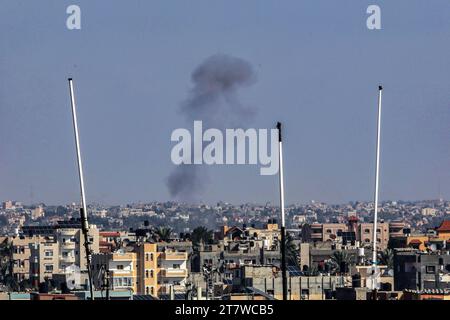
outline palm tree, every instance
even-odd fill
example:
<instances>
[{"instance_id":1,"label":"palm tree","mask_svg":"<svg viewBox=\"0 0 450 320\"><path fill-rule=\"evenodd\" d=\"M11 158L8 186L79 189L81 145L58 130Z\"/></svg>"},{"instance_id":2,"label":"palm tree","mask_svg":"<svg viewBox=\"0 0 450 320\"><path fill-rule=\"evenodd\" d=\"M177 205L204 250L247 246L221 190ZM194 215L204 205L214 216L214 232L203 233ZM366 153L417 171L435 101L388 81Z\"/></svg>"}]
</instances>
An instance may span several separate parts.
<instances>
[{"instance_id":1,"label":"palm tree","mask_svg":"<svg viewBox=\"0 0 450 320\"><path fill-rule=\"evenodd\" d=\"M299 264L299 252L298 248L294 242L294 240L292 236L288 233L286 235L285 245L286 255L288 265L293 266L298 266Z\"/></svg>"},{"instance_id":2,"label":"palm tree","mask_svg":"<svg viewBox=\"0 0 450 320\"><path fill-rule=\"evenodd\" d=\"M394 254L392 249L385 249L378 254L378 257L380 264L385 265L389 268L387 269L393 269L394 261Z\"/></svg>"},{"instance_id":3,"label":"palm tree","mask_svg":"<svg viewBox=\"0 0 450 320\"><path fill-rule=\"evenodd\" d=\"M202 226L201 226L194 229L191 235L191 239L194 247L197 247L202 243L206 244L211 242L213 238L213 231L206 228Z\"/></svg>"},{"instance_id":4,"label":"palm tree","mask_svg":"<svg viewBox=\"0 0 450 320\"><path fill-rule=\"evenodd\" d=\"M156 234L160 241L167 242L169 242L171 238L172 230L170 227L158 227L155 231Z\"/></svg>"},{"instance_id":5,"label":"palm tree","mask_svg":"<svg viewBox=\"0 0 450 320\"><path fill-rule=\"evenodd\" d=\"M13 273L13 261L11 260L13 247L11 242L6 238L0 245L0 283L2 283L9 288L13 290L17 290L17 283L14 278Z\"/></svg>"},{"instance_id":6,"label":"palm tree","mask_svg":"<svg viewBox=\"0 0 450 320\"><path fill-rule=\"evenodd\" d=\"M332 267L335 271L340 273L344 273L348 272L348 266L354 263L354 257L351 255L347 253L349 252L342 250L338 251L335 251L331 257L331 265Z\"/></svg>"}]
</instances>

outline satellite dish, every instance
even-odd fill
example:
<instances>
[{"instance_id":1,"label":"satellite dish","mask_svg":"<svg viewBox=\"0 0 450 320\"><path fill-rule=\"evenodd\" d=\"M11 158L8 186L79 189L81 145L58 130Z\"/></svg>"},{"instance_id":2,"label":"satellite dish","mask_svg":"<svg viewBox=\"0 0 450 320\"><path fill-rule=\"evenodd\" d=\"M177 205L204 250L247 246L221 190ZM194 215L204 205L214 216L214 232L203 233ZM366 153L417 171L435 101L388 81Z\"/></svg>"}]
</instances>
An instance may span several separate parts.
<instances>
[{"instance_id":1,"label":"satellite dish","mask_svg":"<svg viewBox=\"0 0 450 320\"><path fill-rule=\"evenodd\" d=\"M65 268L66 280L66 282L68 289L73 290L79 288L81 285L81 275L80 268L74 264L71 265Z\"/></svg>"}]
</instances>

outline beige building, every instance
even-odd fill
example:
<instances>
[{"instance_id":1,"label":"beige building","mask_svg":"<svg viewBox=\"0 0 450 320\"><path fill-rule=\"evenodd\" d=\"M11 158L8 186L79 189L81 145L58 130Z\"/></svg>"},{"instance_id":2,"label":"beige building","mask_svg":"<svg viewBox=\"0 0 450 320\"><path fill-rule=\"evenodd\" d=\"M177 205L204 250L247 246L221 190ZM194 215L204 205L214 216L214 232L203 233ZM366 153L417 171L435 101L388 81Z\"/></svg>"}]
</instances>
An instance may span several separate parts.
<instances>
[{"instance_id":1,"label":"beige building","mask_svg":"<svg viewBox=\"0 0 450 320\"><path fill-rule=\"evenodd\" d=\"M171 248L170 244L160 243L143 243L138 245L135 249L138 255L138 292L141 294L149 294L157 297L162 294L169 294L171 288L175 291L181 292L185 290L185 285L189 274L188 269L188 256L187 252L181 252L174 248Z\"/></svg>"},{"instance_id":2,"label":"beige building","mask_svg":"<svg viewBox=\"0 0 450 320\"><path fill-rule=\"evenodd\" d=\"M347 225L342 223L332 223L320 224L316 223L311 225L311 240L316 241L321 241L325 242L327 241L331 241L337 238L337 234L339 233L347 230Z\"/></svg>"},{"instance_id":3,"label":"beige building","mask_svg":"<svg viewBox=\"0 0 450 320\"><path fill-rule=\"evenodd\" d=\"M59 269L63 270L67 267L74 264L80 267L81 271L87 271L86 260L86 252L84 246L84 238L81 229L77 228L61 228L56 230L56 240L59 244L59 250L58 255L60 263ZM99 253L99 231L95 225L90 225L89 232L89 240L92 253Z\"/></svg>"},{"instance_id":4,"label":"beige building","mask_svg":"<svg viewBox=\"0 0 450 320\"><path fill-rule=\"evenodd\" d=\"M31 218L34 220L45 216L45 212L44 209L40 206L37 207L31 211Z\"/></svg>"},{"instance_id":5,"label":"beige building","mask_svg":"<svg viewBox=\"0 0 450 320\"><path fill-rule=\"evenodd\" d=\"M357 240L360 241L361 246L371 247L373 239L373 223L360 223L358 226ZM389 241L389 223L385 222L378 222L377 225L377 249L382 250L386 249Z\"/></svg>"},{"instance_id":6,"label":"beige building","mask_svg":"<svg viewBox=\"0 0 450 320\"><path fill-rule=\"evenodd\" d=\"M11 242L12 248L12 253L13 273L15 278L18 282L30 279L30 267L31 245L40 241L40 237L22 237L16 236L7 240Z\"/></svg>"},{"instance_id":7,"label":"beige building","mask_svg":"<svg viewBox=\"0 0 450 320\"><path fill-rule=\"evenodd\" d=\"M25 236L16 236L8 239L12 242L12 248L13 274L18 282L30 279L33 286L36 286L47 278L52 278L53 274L64 273L65 269L74 265L79 266L82 272L87 270L86 265L86 257L83 244L84 240L80 229L74 228L57 228L41 235L39 229L32 231L36 234ZM92 225L89 232L91 245L91 249L94 253L98 253L99 249L99 236L98 229Z\"/></svg>"},{"instance_id":8,"label":"beige building","mask_svg":"<svg viewBox=\"0 0 450 320\"><path fill-rule=\"evenodd\" d=\"M59 247L58 243L54 241L54 239L40 237L38 241L35 242L30 245L30 276L32 280L32 284L35 286L44 281L48 278L49 279L53 278L53 274L60 272L59 265L59 261L58 252Z\"/></svg>"},{"instance_id":9,"label":"beige building","mask_svg":"<svg viewBox=\"0 0 450 320\"><path fill-rule=\"evenodd\" d=\"M138 282L137 271L138 267L137 256L136 252L128 252L122 249L121 249L113 253L101 254L94 254L92 259L93 279L95 287L99 289L106 285L108 276L109 277L110 289L117 290L130 290L134 293L138 293Z\"/></svg>"}]
</instances>

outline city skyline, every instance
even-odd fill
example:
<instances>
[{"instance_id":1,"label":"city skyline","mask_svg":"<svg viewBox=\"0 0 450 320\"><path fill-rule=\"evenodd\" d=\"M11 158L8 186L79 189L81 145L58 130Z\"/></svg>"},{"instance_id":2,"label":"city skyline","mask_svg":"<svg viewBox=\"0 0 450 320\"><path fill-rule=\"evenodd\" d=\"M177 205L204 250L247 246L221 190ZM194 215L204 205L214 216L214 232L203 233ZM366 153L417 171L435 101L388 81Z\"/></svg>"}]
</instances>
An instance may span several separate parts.
<instances>
[{"instance_id":1,"label":"city skyline","mask_svg":"<svg viewBox=\"0 0 450 320\"><path fill-rule=\"evenodd\" d=\"M166 188L166 179L174 167L170 160L170 133L175 129L193 125L180 114L180 106L194 86L191 80L192 73L205 59L216 54L227 54L248 61L255 70L256 80L251 86L240 89L237 94L242 103L258 110L247 126L272 129L277 121L282 121L285 128L285 161L286 203L304 203L312 199L328 203L345 203L349 201L372 201L374 172L377 85L384 85L380 200L450 199L450 174L449 43L450 28L445 1L437 1L432 8L418 1L378 2L382 9L383 24L381 30L371 31L365 27L367 0L356 5L319 2L271 4L241 3L237 11L229 1L218 2L216 12L202 2L187 4L109 2L107 11L101 3L78 1L83 13L82 30L70 31L65 28L65 3L48 3L45 11L39 9L41 4L6 0L0 18L1 51L0 72L0 199L52 204L79 203L76 164L67 83L68 76L74 77L78 106L81 144L84 163L88 203L122 204L155 199L172 200ZM214 203L221 200L233 203L278 203L277 176L261 177L257 166L208 166L209 181L207 189L197 197L205 203Z\"/></svg>"}]
</instances>

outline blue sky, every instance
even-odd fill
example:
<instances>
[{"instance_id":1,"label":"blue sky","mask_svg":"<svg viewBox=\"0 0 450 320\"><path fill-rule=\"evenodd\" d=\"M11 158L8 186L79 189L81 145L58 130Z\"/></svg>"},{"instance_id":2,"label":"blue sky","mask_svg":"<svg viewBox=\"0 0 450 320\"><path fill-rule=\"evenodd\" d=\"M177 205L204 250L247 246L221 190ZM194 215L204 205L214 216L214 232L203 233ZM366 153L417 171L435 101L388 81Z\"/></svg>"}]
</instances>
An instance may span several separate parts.
<instances>
[{"instance_id":1,"label":"blue sky","mask_svg":"<svg viewBox=\"0 0 450 320\"><path fill-rule=\"evenodd\" d=\"M191 73L200 63L213 54L222 53L245 59L251 63L257 73L257 83L238 92L242 102L259 110L250 127L270 128L279 120L285 125L285 163L286 201L290 204L314 200L338 203L354 200L371 200L373 192L377 85L384 84L380 199L434 199L441 193L444 198L450 198L450 2L445 0L423 1L232 1L84 1L41 1L3 0L0 17L0 198L58 204L79 200L73 136L66 77L73 76L75 81L88 200L107 204L170 199L165 182L173 167L170 158L172 129L188 126L178 109L192 87ZM258 166L209 167L210 184L201 198L206 202L221 200L233 202L278 202L277 176L260 176ZM66 28L66 7L77 3L82 9L82 29L71 31ZM371 3L381 6L382 30L371 31L366 28L366 9Z\"/></svg>"}]
</instances>

